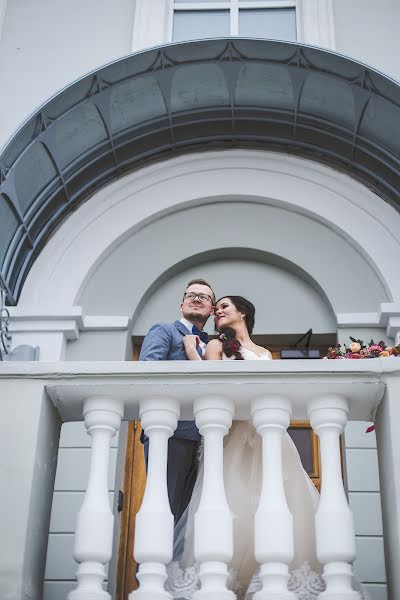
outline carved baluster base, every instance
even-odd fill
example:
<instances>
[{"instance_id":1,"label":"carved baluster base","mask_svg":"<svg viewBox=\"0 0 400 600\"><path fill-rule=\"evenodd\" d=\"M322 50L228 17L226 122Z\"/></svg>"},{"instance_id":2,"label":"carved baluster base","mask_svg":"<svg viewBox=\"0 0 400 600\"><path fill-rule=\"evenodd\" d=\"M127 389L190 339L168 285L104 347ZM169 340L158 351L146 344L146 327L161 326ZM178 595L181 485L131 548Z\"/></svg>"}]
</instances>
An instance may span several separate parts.
<instances>
[{"instance_id":1,"label":"carved baluster base","mask_svg":"<svg viewBox=\"0 0 400 600\"><path fill-rule=\"evenodd\" d=\"M324 569L323 576L327 586L326 590L320 594L319 598L322 600L361 600L361 594L358 592L352 589L353 570L350 564L342 562L333 562L325 565Z\"/></svg>"},{"instance_id":2,"label":"carved baluster base","mask_svg":"<svg viewBox=\"0 0 400 600\"><path fill-rule=\"evenodd\" d=\"M296 600L296 595L292 592L288 591L287 587L290 575L287 565L280 563L272 563L262 565L260 569L260 578L263 584L263 588L254 595L253 600Z\"/></svg>"},{"instance_id":3,"label":"carved baluster base","mask_svg":"<svg viewBox=\"0 0 400 600\"><path fill-rule=\"evenodd\" d=\"M166 567L159 563L153 563L147 562L147 563L140 565L139 572L137 576L140 583L140 588L129 595L129 600L172 600L172 596L167 591L163 590L164 584L167 578Z\"/></svg>"},{"instance_id":4,"label":"carved baluster base","mask_svg":"<svg viewBox=\"0 0 400 600\"><path fill-rule=\"evenodd\" d=\"M102 564L95 562L85 562L79 566L76 573L76 577L78 582L78 588L72 591L68 595L68 600L111 600L111 597L109 593L103 589L102 584L106 576L105 569Z\"/></svg>"},{"instance_id":5,"label":"carved baluster base","mask_svg":"<svg viewBox=\"0 0 400 600\"><path fill-rule=\"evenodd\" d=\"M193 600L235 600L236 596L234 593L226 588L228 576L228 569L226 564L221 562L213 562L205 562L201 565L199 574L202 582L202 586L200 590L196 591L193 596Z\"/></svg>"}]
</instances>

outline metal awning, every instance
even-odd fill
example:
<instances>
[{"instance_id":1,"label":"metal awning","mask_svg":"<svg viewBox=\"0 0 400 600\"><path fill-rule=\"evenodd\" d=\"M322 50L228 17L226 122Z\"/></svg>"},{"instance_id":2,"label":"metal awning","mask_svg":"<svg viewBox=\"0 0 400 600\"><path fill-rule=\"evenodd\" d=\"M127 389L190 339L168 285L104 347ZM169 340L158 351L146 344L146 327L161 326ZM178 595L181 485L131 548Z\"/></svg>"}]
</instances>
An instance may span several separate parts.
<instances>
[{"instance_id":1,"label":"metal awning","mask_svg":"<svg viewBox=\"0 0 400 600\"><path fill-rule=\"evenodd\" d=\"M294 43L250 39L230 38L197 41L164 46L128 56L87 75L53 97L27 120L4 149L0 157L0 276L7 288L10 303L15 303L30 267L51 233L69 213L98 188L125 172L150 162L165 159L182 152L206 149L246 147L279 150L326 163L359 179L400 211L400 87L398 83L360 63L331 52Z\"/></svg>"}]
</instances>

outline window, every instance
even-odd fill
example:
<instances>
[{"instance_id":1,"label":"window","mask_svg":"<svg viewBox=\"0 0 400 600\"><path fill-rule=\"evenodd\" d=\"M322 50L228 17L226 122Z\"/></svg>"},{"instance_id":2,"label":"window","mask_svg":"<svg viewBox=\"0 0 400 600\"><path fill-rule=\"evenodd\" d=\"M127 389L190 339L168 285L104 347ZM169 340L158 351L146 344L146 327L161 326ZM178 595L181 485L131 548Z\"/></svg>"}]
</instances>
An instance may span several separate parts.
<instances>
[{"instance_id":1,"label":"window","mask_svg":"<svg viewBox=\"0 0 400 600\"><path fill-rule=\"evenodd\" d=\"M132 50L135 51L176 41L181 41L226 36L237 36L296 41L334 50L335 44L333 9L333 0L136 0L132 36Z\"/></svg>"},{"instance_id":2,"label":"window","mask_svg":"<svg viewBox=\"0 0 400 600\"><path fill-rule=\"evenodd\" d=\"M255 37L295 41L297 37L296 8L296 0L220 0L209 2L202 0L173 0L173 12L171 37L172 41L180 41L194 39L229 36Z\"/></svg>"}]
</instances>

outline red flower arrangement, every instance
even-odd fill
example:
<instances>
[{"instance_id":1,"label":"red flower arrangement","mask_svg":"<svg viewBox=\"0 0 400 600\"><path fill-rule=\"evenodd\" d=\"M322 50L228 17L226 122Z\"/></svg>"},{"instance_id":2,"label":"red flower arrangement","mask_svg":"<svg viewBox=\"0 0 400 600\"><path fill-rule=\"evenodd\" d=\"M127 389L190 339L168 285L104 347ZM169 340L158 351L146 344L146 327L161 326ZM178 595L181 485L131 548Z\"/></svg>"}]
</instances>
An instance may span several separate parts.
<instances>
[{"instance_id":1,"label":"red flower arrangement","mask_svg":"<svg viewBox=\"0 0 400 600\"><path fill-rule=\"evenodd\" d=\"M344 345L343 350L341 344L338 344L334 347L329 347L326 355L323 359L363 359L383 357L400 357L400 345L394 346L386 346L385 342L381 341L376 344L372 339L368 345L364 344L362 340L350 337L351 343L350 345ZM367 428L366 433L369 433L375 430L375 424Z\"/></svg>"},{"instance_id":2,"label":"red flower arrangement","mask_svg":"<svg viewBox=\"0 0 400 600\"><path fill-rule=\"evenodd\" d=\"M400 357L400 345L396 346L386 346L385 342L381 341L376 344L373 339L366 346L362 340L351 337L350 336L351 344L342 346L341 344L338 344L334 347L329 347L324 359L364 359L382 357L388 357L392 356L396 357Z\"/></svg>"}]
</instances>

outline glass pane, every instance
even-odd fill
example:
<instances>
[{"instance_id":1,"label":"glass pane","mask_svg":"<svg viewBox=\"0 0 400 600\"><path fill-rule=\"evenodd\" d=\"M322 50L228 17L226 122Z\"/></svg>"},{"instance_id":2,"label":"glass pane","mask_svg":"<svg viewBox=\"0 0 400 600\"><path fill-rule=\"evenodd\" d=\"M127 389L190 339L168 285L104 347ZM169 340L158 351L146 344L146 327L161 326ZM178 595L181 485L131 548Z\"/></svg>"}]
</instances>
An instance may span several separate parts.
<instances>
[{"instance_id":1,"label":"glass pane","mask_svg":"<svg viewBox=\"0 0 400 600\"><path fill-rule=\"evenodd\" d=\"M290 8L278 9L272 8L270 9L244 9L239 11L239 35L245 37L254 37L295 41L297 37L296 32L296 16L294 8Z\"/></svg>"},{"instance_id":2,"label":"glass pane","mask_svg":"<svg viewBox=\"0 0 400 600\"><path fill-rule=\"evenodd\" d=\"M312 473L314 469L313 458L312 442L311 433L311 429L295 428L289 428L288 433L292 439L299 453L302 463L303 467L308 474Z\"/></svg>"},{"instance_id":3,"label":"glass pane","mask_svg":"<svg viewBox=\"0 0 400 600\"><path fill-rule=\"evenodd\" d=\"M230 15L229 10L203 10L201 11L177 11L174 13L173 36L173 41L181 41L206 38L230 36Z\"/></svg>"},{"instance_id":4,"label":"glass pane","mask_svg":"<svg viewBox=\"0 0 400 600\"><path fill-rule=\"evenodd\" d=\"M214 3L218 2L222 2L226 4L230 4L230 0L175 0L175 4L186 3L199 3L203 4L208 2L212 2Z\"/></svg>"}]
</instances>

